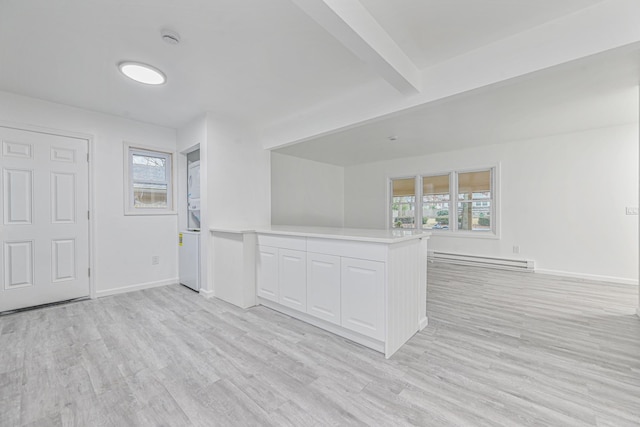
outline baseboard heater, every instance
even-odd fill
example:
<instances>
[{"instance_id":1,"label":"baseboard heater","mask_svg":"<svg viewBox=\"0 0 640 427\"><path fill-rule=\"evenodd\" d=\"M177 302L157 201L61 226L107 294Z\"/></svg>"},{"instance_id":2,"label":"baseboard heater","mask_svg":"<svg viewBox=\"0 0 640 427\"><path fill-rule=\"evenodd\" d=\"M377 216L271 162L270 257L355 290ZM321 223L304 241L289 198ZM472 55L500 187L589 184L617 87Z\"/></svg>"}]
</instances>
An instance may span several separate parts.
<instances>
[{"instance_id":1,"label":"baseboard heater","mask_svg":"<svg viewBox=\"0 0 640 427\"><path fill-rule=\"evenodd\" d=\"M464 254L433 251L428 251L428 261L464 265L519 271L534 272L534 261L532 260L491 257Z\"/></svg>"}]
</instances>

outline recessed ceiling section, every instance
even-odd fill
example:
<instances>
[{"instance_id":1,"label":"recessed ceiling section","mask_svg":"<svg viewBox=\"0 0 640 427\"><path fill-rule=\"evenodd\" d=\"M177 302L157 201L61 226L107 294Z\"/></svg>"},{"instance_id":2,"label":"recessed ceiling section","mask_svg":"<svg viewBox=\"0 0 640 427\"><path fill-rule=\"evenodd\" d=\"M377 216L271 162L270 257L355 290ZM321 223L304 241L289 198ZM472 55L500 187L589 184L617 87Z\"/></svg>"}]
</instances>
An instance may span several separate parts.
<instances>
[{"instance_id":1,"label":"recessed ceiling section","mask_svg":"<svg viewBox=\"0 0 640 427\"><path fill-rule=\"evenodd\" d=\"M487 87L380 118L363 124L274 150L274 152L341 166L347 166L422 155L547 136L596 128L638 122L639 106L640 49L613 54L609 53L563 65L492 87ZM390 134L396 141L390 142Z\"/></svg>"}]
</instances>

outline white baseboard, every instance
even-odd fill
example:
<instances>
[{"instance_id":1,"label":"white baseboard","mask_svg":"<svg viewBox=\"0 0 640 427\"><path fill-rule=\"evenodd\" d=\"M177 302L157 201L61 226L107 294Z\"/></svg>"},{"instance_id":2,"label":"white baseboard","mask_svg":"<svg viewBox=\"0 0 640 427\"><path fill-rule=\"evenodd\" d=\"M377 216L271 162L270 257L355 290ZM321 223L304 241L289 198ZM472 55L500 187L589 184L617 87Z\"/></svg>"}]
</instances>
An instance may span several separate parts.
<instances>
[{"instance_id":1,"label":"white baseboard","mask_svg":"<svg viewBox=\"0 0 640 427\"><path fill-rule=\"evenodd\" d=\"M142 283L104 290L100 290L96 291L95 296L97 298L113 295L136 291L163 286L175 284L179 282L178 278L169 279L160 281Z\"/></svg>"},{"instance_id":2,"label":"white baseboard","mask_svg":"<svg viewBox=\"0 0 640 427\"><path fill-rule=\"evenodd\" d=\"M588 274L579 273L563 271L552 270L542 269L536 269L535 273L539 274L552 275L558 276L575 278L609 282L624 284L634 285L638 286L639 281L635 279L624 278L620 277Z\"/></svg>"},{"instance_id":3,"label":"white baseboard","mask_svg":"<svg viewBox=\"0 0 640 427\"><path fill-rule=\"evenodd\" d=\"M343 327L323 320L310 315L268 300L258 297L256 301L258 305L262 305L273 310L283 313L289 316L305 322L334 334L350 340L384 354L385 350L384 342L347 329Z\"/></svg>"},{"instance_id":4,"label":"white baseboard","mask_svg":"<svg viewBox=\"0 0 640 427\"><path fill-rule=\"evenodd\" d=\"M199 292L202 295L206 298L210 298L214 297L214 291L210 290L200 289Z\"/></svg>"},{"instance_id":5,"label":"white baseboard","mask_svg":"<svg viewBox=\"0 0 640 427\"><path fill-rule=\"evenodd\" d=\"M424 318L420 320L419 325L419 329L420 331L424 329L427 325L428 327L428 317L424 317Z\"/></svg>"}]
</instances>

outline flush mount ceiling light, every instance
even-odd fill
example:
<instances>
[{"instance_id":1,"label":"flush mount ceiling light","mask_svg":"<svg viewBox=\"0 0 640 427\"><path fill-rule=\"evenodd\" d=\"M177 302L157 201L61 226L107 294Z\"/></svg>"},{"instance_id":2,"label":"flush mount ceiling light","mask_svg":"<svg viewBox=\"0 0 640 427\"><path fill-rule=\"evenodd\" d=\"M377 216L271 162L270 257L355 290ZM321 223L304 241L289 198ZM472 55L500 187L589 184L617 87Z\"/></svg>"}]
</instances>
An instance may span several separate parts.
<instances>
[{"instance_id":1,"label":"flush mount ceiling light","mask_svg":"<svg viewBox=\"0 0 640 427\"><path fill-rule=\"evenodd\" d=\"M152 85L163 85L166 81L166 76L158 69L149 65L137 62L129 61L123 61L118 64L118 67L121 73L135 81L145 84Z\"/></svg>"}]
</instances>

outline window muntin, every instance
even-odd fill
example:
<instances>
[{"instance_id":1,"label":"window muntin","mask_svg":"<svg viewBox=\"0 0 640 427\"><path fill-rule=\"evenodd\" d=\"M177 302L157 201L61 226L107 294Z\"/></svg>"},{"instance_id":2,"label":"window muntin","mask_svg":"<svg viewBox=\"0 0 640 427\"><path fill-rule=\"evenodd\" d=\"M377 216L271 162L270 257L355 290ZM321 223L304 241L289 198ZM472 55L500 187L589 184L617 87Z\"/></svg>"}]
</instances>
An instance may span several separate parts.
<instances>
[{"instance_id":1,"label":"window muntin","mask_svg":"<svg viewBox=\"0 0 640 427\"><path fill-rule=\"evenodd\" d=\"M415 228L416 210L415 178L405 178L403 179L392 179L391 184L392 199L391 202L391 228Z\"/></svg>"}]
</instances>

